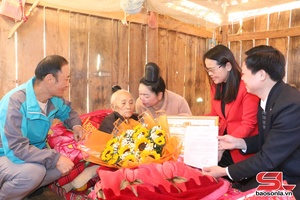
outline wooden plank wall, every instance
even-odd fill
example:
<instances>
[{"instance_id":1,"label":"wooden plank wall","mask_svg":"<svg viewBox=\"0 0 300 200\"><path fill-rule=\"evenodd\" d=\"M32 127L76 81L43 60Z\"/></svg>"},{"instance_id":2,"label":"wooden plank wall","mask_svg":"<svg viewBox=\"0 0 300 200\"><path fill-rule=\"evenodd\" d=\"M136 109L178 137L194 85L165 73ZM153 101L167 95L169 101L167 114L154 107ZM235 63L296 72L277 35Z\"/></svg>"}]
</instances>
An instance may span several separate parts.
<instances>
[{"instance_id":1,"label":"wooden plank wall","mask_svg":"<svg viewBox=\"0 0 300 200\"><path fill-rule=\"evenodd\" d=\"M0 39L1 43L0 48L0 71L1 69L0 78L0 89L0 97L2 97L2 95L6 93L17 85L16 80L17 82L16 63L16 59L15 44L14 40L9 40L7 39L7 35L14 23L12 20L5 20L4 18L0 17Z\"/></svg>"},{"instance_id":2,"label":"wooden plank wall","mask_svg":"<svg viewBox=\"0 0 300 200\"><path fill-rule=\"evenodd\" d=\"M6 38L14 23L11 19L0 15L0 68L1 72L0 97L18 85L25 82L34 75L34 70L37 64L44 56L52 54L60 54L68 59L70 66L71 83L69 93L65 94L66 99L71 100L73 107L81 114L100 109L106 109L110 107L111 87L116 84L130 91L137 99L139 80L143 76L145 63L152 61L157 63L161 67L162 75L167 84L167 88L185 97L189 104L194 115L201 115L210 111L210 101L208 77L203 67L202 57L206 50L206 39L201 37L164 28L151 29L145 24L131 23L127 26L123 25L119 20L99 17L43 7L37 7L32 15L17 31L11 39ZM204 99L203 103L195 102L198 97ZM97 73L98 68L102 72L100 77Z\"/></svg>"},{"instance_id":3,"label":"wooden plank wall","mask_svg":"<svg viewBox=\"0 0 300 200\"><path fill-rule=\"evenodd\" d=\"M206 39L197 35L185 33L164 27L153 29L149 28L147 24L130 22L128 26L123 25L120 20L101 17L41 7L37 7L27 21L17 31L12 38L7 39L8 33L14 24L13 20L0 15L0 67L1 73L0 98L11 89L24 82L34 75L34 70L37 64L44 56L52 54L59 54L67 58L70 63L71 84L69 93L65 94L66 98L72 101L73 107L81 114L99 109L108 108L111 92L111 86L117 84L131 92L136 99L138 96L139 79L143 76L145 62L157 62L161 69L161 74L167 84L167 88L185 97L189 104L194 115L201 115L210 111L209 80L203 66L202 57L207 50ZM260 16L243 22L242 32L236 34L240 27L236 23L216 30L224 29L222 37L218 36L220 42L229 46L233 52L237 60L241 64L244 58L244 52L254 46L262 44L272 45L282 51L287 59L287 72L286 81L300 88L300 72L299 68L300 54L300 8L287 11ZM202 104L195 101L199 98L203 98ZM101 77L97 72L98 68L101 72Z\"/></svg>"},{"instance_id":4,"label":"wooden plank wall","mask_svg":"<svg viewBox=\"0 0 300 200\"><path fill-rule=\"evenodd\" d=\"M242 32L238 32L240 28L240 24L234 24L221 28L225 30L228 29L228 35L224 36L218 36L221 43L229 46L233 52L238 62L242 64L245 57L244 52L255 46L264 44L273 46L282 52L285 56L287 61L285 82L295 85L300 90L300 70L299 66L300 62L300 8L291 10L259 16L252 19L243 21L242 26Z\"/></svg>"}]
</instances>

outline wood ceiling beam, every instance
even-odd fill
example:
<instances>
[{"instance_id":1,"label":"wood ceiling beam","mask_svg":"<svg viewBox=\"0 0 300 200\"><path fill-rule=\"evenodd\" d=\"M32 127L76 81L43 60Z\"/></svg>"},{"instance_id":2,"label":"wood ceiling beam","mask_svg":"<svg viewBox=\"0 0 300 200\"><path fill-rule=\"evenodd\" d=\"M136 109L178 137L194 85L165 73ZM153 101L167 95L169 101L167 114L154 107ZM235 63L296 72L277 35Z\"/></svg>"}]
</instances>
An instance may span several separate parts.
<instances>
[{"instance_id":1,"label":"wood ceiling beam","mask_svg":"<svg viewBox=\"0 0 300 200\"><path fill-rule=\"evenodd\" d=\"M231 5L227 7L227 13L237 12L246 11L252 10L265 8L269 8L273 6L275 6L279 4L283 4L288 3L295 1L296 0L280 0L274 1L266 0L262 1L264 0L259 1L255 0L252 0L247 3L240 3L239 5L235 5L231 6Z\"/></svg>"},{"instance_id":2,"label":"wood ceiling beam","mask_svg":"<svg viewBox=\"0 0 300 200\"><path fill-rule=\"evenodd\" d=\"M160 28L164 28L170 30L200 37L205 38L212 38L213 32L203 27L199 27L185 23L175 19L168 17L164 17L160 15L159 14L158 21L158 27ZM77 9L71 9L67 7L62 6L54 5L53 4L41 1L38 5L44 7L72 12L84 14L95 16L112 19L117 20L123 20L126 14L122 11L114 12L103 12L89 11ZM149 15L148 13L136 13L138 14L133 14L126 17L127 22L143 24L145 25L148 23ZM28 3L31 3L35 0L28 0Z\"/></svg>"},{"instance_id":3,"label":"wood ceiling beam","mask_svg":"<svg viewBox=\"0 0 300 200\"><path fill-rule=\"evenodd\" d=\"M291 36L299 36L300 31L300 27L291 27L293 28L279 29L277 30L261 31L249 33L236 34L228 35L227 38L227 42L245 40L261 39L270 38L281 38ZM221 39L223 38L219 37L219 41L221 41Z\"/></svg>"}]
</instances>

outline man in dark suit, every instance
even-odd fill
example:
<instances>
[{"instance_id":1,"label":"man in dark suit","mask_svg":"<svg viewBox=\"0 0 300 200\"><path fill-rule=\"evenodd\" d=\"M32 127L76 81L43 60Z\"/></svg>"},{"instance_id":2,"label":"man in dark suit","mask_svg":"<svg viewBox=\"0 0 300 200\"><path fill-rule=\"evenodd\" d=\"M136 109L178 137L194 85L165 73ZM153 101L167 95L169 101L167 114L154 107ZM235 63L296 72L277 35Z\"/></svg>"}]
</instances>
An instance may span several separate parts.
<instances>
[{"instance_id":1,"label":"man in dark suit","mask_svg":"<svg viewBox=\"0 0 300 200\"><path fill-rule=\"evenodd\" d=\"M238 181L248 179L247 184L243 185L241 189L243 191L257 187L259 184L256 179L256 175L260 172L272 172L270 171L282 172L284 181L285 179L290 185L297 185L292 191L296 199L300 199L300 169L299 171L300 160L300 92L295 88L287 84L282 81L285 74L285 59L282 53L271 46L262 45L252 48L246 52L247 57L242 67L242 78L245 83L248 92L257 95L260 99L260 107L258 111L259 134L255 136L242 139L233 137L229 135L219 136L219 149L240 149L244 154L253 153L257 154L243 161L224 168L217 166L208 167L203 169L204 173L211 175L217 178L228 175L233 181Z\"/></svg>"}]
</instances>

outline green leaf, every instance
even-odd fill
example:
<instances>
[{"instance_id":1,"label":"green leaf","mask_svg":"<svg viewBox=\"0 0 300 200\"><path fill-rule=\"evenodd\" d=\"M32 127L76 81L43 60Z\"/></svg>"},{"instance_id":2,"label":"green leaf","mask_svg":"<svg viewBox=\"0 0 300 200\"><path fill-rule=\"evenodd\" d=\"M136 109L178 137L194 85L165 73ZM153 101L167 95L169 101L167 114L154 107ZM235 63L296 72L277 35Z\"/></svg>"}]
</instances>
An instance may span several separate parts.
<instances>
[{"instance_id":1,"label":"green leaf","mask_svg":"<svg viewBox=\"0 0 300 200\"><path fill-rule=\"evenodd\" d=\"M120 185L120 190L126 189L125 188L129 185L131 184L127 181L127 180L123 180Z\"/></svg>"},{"instance_id":2,"label":"green leaf","mask_svg":"<svg viewBox=\"0 0 300 200\"><path fill-rule=\"evenodd\" d=\"M133 193L134 193L136 197L138 197L138 193L137 192L133 186L131 186L131 189Z\"/></svg>"},{"instance_id":3,"label":"green leaf","mask_svg":"<svg viewBox=\"0 0 300 200\"><path fill-rule=\"evenodd\" d=\"M97 194L98 198L105 199L106 199L105 195L102 189L100 189Z\"/></svg>"},{"instance_id":4,"label":"green leaf","mask_svg":"<svg viewBox=\"0 0 300 200\"><path fill-rule=\"evenodd\" d=\"M133 184L138 185L139 184L143 184L143 181L140 179L136 179L133 183Z\"/></svg>"},{"instance_id":5,"label":"green leaf","mask_svg":"<svg viewBox=\"0 0 300 200\"><path fill-rule=\"evenodd\" d=\"M173 178L173 180L174 183L182 183L187 182L187 179L183 177L177 177L179 176Z\"/></svg>"}]
</instances>

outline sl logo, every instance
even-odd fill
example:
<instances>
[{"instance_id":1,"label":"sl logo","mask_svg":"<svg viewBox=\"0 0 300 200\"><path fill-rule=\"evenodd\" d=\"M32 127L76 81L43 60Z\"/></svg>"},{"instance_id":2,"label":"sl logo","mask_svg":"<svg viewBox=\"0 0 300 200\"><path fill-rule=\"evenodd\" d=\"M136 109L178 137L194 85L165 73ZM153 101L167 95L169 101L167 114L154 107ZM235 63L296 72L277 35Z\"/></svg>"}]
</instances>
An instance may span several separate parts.
<instances>
[{"instance_id":1,"label":"sl logo","mask_svg":"<svg viewBox=\"0 0 300 200\"><path fill-rule=\"evenodd\" d=\"M291 191L295 188L295 184L285 184L283 181L283 173L281 172L261 172L257 174L256 177L257 182L261 184L257 188L257 190L286 190Z\"/></svg>"}]
</instances>

